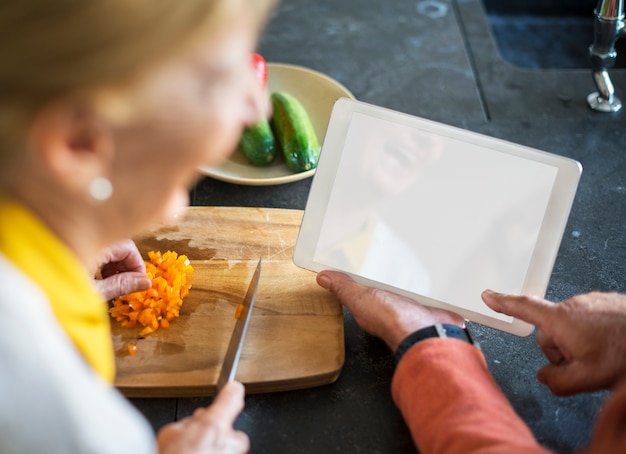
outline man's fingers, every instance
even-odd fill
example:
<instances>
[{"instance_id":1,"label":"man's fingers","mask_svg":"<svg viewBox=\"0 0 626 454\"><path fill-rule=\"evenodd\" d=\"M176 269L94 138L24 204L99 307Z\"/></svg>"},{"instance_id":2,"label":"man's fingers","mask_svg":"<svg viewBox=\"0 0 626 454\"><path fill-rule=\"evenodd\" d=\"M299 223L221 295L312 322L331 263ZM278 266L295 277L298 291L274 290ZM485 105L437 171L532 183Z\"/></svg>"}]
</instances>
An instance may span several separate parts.
<instances>
[{"instance_id":1,"label":"man's fingers","mask_svg":"<svg viewBox=\"0 0 626 454\"><path fill-rule=\"evenodd\" d=\"M550 347L539 344L541 350L549 361L553 364L558 365L565 361L565 357L560 350L556 347Z\"/></svg>"},{"instance_id":2,"label":"man's fingers","mask_svg":"<svg viewBox=\"0 0 626 454\"><path fill-rule=\"evenodd\" d=\"M545 329L540 329L537 331L536 338L537 343L544 354L552 364L558 364L562 363L565 359L565 357L558 345L554 341L553 337L547 334Z\"/></svg>"},{"instance_id":3,"label":"man's fingers","mask_svg":"<svg viewBox=\"0 0 626 454\"><path fill-rule=\"evenodd\" d=\"M545 322L547 317L551 314L555 307L555 304L544 299L532 296L516 295L512 295L497 293L490 290L485 290L482 294L482 298L486 305L497 312L505 314L539 327Z\"/></svg>"},{"instance_id":4,"label":"man's fingers","mask_svg":"<svg viewBox=\"0 0 626 454\"><path fill-rule=\"evenodd\" d=\"M317 280L318 284L332 293L340 300L342 304L346 305L349 309L371 290L368 287L362 286L345 274L343 273L332 271L322 271L317 276Z\"/></svg>"},{"instance_id":5,"label":"man's fingers","mask_svg":"<svg viewBox=\"0 0 626 454\"><path fill-rule=\"evenodd\" d=\"M328 290L335 293L338 288L343 288L352 283L356 284L350 277L345 274L340 272L330 271L321 271L317 276L317 281L319 285Z\"/></svg>"},{"instance_id":6,"label":"man's fingers","mask_svg":"<svg viewBox=\"0 0 626 454\"><path fill-rule=\"evenodd\" d=\"M588 383L592 383L595 379L590 376L588 369L584 369L573 363L568 364L563 364L559 365L549 364L545 366L538 371L537 377L539 381L547 386L555 395L562 396L566 396L588 391L592 388L588 387Z\"/></svg>"}]
</instances>

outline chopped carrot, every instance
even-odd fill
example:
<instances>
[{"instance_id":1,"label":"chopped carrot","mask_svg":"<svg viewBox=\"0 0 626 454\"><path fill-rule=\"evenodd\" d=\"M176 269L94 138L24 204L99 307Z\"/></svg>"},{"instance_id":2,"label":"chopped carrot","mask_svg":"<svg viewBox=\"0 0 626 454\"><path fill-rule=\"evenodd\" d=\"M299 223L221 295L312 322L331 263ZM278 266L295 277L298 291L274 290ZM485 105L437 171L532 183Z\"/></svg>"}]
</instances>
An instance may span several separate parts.
<instances>
[{"instance_id":1,"label":"chopped carrot","mask_svg":"<svg viewBox=\"0 0 626 454\"><path fill-rule=\"evenodd\" d=\"M138 323L144 327L138 335L143 338L161 328L168 328L172 320L179 316L184 297L188 295L191 286L189 282L193 269L187 256L183 255L178 256L176 252L168 251L163 254L158 251L151 251L147 254L151 260L145 261L147 275L152 281L152 288L140 292L136 292L117 298L109 310L110 314L124 327L133 327Z\"/></svg>"},{"instance_id":2,"label":"chopped carrot","mask_svg":"<svg viewBox=\"0 0 626 454\"><path fill-rule=\"evenodd\" d=\"M128 346L128 352L131 356L136 354L138 349L137 345L134 343L129 343Z\"/></svg>"},{"instance_id":3,"label":"chopped carrot","mask_svg":"<svg viewBox=\"0 0 626 454\"><path fill-rule=\"evenodd\" d=\"M235 313L235 319L239 320L241 317L244 307L245 306L241 303L237 305Z\"/></svg>"}]
</instances>

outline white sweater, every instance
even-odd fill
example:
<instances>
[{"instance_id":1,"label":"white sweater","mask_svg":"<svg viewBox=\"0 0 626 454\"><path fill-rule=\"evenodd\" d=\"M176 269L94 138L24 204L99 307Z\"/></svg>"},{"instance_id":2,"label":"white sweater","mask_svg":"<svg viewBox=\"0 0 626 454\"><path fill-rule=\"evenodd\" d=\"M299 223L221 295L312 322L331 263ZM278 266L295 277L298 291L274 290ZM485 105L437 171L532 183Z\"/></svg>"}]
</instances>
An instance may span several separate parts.
<instances>
[{"instance_id":1,"label":"white sweater","mask_svg":"<svg viewBox=\"0 0 626 454\"><path fill-rule=\"evenodd\" d=\"M57 322L46 297L32 281L0 254L0 454L9 453L27 454L32 453L116 453L155 454L154 435L149 425L138 411L113 387L106 383L90 369Z\"/></svg>"}]
</instances>

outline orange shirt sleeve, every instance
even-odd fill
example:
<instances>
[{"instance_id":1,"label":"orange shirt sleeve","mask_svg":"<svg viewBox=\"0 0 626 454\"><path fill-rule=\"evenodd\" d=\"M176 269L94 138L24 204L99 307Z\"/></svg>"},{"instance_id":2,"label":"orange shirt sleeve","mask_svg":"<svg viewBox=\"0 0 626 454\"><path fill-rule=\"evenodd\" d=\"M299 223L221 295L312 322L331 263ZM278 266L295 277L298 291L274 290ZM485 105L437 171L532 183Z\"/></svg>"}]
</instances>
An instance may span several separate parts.
<instances>
[{"instance_id":1,"label":"orange shirt sleeve","mask_svg":"<svg viewBox=\"0 0 626 454\"><path fill-rule=\"evenodd\" d=\"M392 393L394 401L402 413L420 453L424 454L433 453L441 454L494 453L520 454L545 453L549 451L539 445L530 430L515 412L488 370L484 357L476 347L457 339L428 339L417 344L407 351L399 363L392 382Z\"/></svg>"}]
</instances>

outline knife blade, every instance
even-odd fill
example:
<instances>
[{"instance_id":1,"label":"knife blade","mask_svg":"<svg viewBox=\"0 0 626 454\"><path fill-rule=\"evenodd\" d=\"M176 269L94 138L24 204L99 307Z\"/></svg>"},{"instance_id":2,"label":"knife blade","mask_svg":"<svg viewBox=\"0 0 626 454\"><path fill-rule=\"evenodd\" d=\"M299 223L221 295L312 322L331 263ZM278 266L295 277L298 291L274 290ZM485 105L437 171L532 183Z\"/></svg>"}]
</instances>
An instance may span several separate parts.
<instances>
[{"instance_id":1,"label":"knife blade","mask_svg":"<svg viewBox=\"0 0 626 454\"><path fill-rule=\"evenodd\" d=\"M261 271L262 257L259 260L250 283L242 304L243 308L239 314L228 346L222 366L217 382L217 392L219 392L228 381L234 380L240 356L256 295Z\"/></svg>"}]
</instances>

